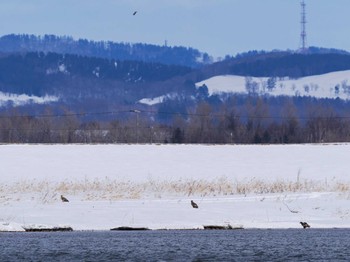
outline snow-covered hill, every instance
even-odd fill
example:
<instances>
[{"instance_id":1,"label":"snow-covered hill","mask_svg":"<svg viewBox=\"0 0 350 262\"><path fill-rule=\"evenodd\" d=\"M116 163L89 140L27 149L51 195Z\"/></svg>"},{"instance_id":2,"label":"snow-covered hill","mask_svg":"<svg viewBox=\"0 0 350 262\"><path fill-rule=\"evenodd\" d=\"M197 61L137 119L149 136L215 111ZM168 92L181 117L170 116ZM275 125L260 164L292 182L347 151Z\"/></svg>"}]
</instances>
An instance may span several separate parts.
<instances>
[{"instance_id":1,"label":"snow-covered hill","mask_svg":"<svg viewBox=\"0 0 350 262\"><path fill-rule=\"evenodd\" d=\"M289 96L309 96L317 98L331 98L350 99L350 70L346 71L341 71L324 74L305 77L297 79L283 78L251 77L246 77L234 75L230 75L216 76L197 83L196 86L199 87L205 84L208 88L209 94L220 93L236 93L247 94L248 92L247 83L249 87L249 91L257 94L264 95L278 96L282 95Z\"/></svg>"}]
</instances>

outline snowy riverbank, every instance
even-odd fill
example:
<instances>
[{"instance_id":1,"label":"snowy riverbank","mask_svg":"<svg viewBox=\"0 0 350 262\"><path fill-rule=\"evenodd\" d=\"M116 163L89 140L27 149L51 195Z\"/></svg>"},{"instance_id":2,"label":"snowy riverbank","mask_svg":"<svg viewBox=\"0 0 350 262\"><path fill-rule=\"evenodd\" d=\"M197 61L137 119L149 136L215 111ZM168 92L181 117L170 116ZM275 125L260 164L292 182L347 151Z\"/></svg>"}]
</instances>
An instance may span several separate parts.
<instances>
[{"instance_id":1,"label":"snowy riverbank","mask_svg":"<svg viewBox=\"0 0 350 262\"><path fill-rule=\"evenodd\" d=\"M306 221L314 228L350 227L350 162L348 158L350 151L350 144L327 144L325 145L271 145L265 146L243 145L65 145L0 145L0 231L24 231L23 227L44 227L69 226L76 230L108 230L119 226L144 227L152 229L183 229L202 228L206 225L230 225L234 227L255 228L301 228L299 221ZM189 203L192 199L200 206L194 210ZM59 199L62 193L70 202L64 203Z\"/></svg>"}]
</instances>

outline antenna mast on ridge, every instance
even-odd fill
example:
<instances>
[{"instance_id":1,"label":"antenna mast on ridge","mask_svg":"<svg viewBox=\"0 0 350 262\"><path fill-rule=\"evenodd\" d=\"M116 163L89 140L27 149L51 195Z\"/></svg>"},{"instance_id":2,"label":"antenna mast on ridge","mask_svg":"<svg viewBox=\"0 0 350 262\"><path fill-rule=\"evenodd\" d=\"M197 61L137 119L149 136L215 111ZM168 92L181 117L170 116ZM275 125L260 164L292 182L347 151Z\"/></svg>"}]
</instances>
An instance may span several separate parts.
<instances>
[{"instance_id":1,"label":"antenna mast on ridge","mask_svg":"<svg viewBox=\"0 0 350 262\"><path fill-rule=\"evenodd\" d=\"M300 36L301 42L301 50L302 52L306 52L307 50L307 42L306 25L307 21L306 20L306 7L305 0L302 0L301 3L301 32Z\"/></svg>"}]
</instances>

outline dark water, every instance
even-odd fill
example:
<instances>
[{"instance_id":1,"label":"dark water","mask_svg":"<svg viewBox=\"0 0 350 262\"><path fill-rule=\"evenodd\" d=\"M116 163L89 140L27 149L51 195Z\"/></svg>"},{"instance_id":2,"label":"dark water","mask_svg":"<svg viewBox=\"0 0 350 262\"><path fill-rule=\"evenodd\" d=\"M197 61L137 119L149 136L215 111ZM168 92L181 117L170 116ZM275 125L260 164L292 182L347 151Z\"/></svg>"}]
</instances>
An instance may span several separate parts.
<instances>
[{"instance_id":1,"label":"dark water","mask_svg":"<svg viewBox=\"0 0 350 262\"><path fill-rule=\"evenodd\" d=\"M66 232L44 233L0 233L0 261L350 261L350 230L337 229L327 230L319 230L315 229L305 230L243 230L221 231L157 231L119 232L115 231L103 232Z\"/></svg>"}]
</instances>

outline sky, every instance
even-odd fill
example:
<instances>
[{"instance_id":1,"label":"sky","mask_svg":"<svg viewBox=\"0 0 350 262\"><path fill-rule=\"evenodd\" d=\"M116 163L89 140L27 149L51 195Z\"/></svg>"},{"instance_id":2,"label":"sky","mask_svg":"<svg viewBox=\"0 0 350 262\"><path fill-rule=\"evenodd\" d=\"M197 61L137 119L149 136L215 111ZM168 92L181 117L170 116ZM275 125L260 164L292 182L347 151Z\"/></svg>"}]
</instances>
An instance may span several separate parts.
<instances>
[{"instance_id":1,"label":"sky","mask_svg":"<svg viewBox=\"0 0 350 262\"><path fill-rule=\"evenodd\" d=\"M24 0L2 0L0 4L0 35L13 34L32 34L39 35L50 34L71 36L76 39L82 38L90 40L156 44L162 45L167 41L168 46L181 46L192 47L216 57L222 57L252 50L297 49L301 46L300 38L301 24L301 14L300 0ZM350 50L350 46L348 10L350 10L350 0L305 0L307 15L307 45L312 46ZM138 11L136 15L132 15L134 11Z\"/></svg>"}]
</instances>

